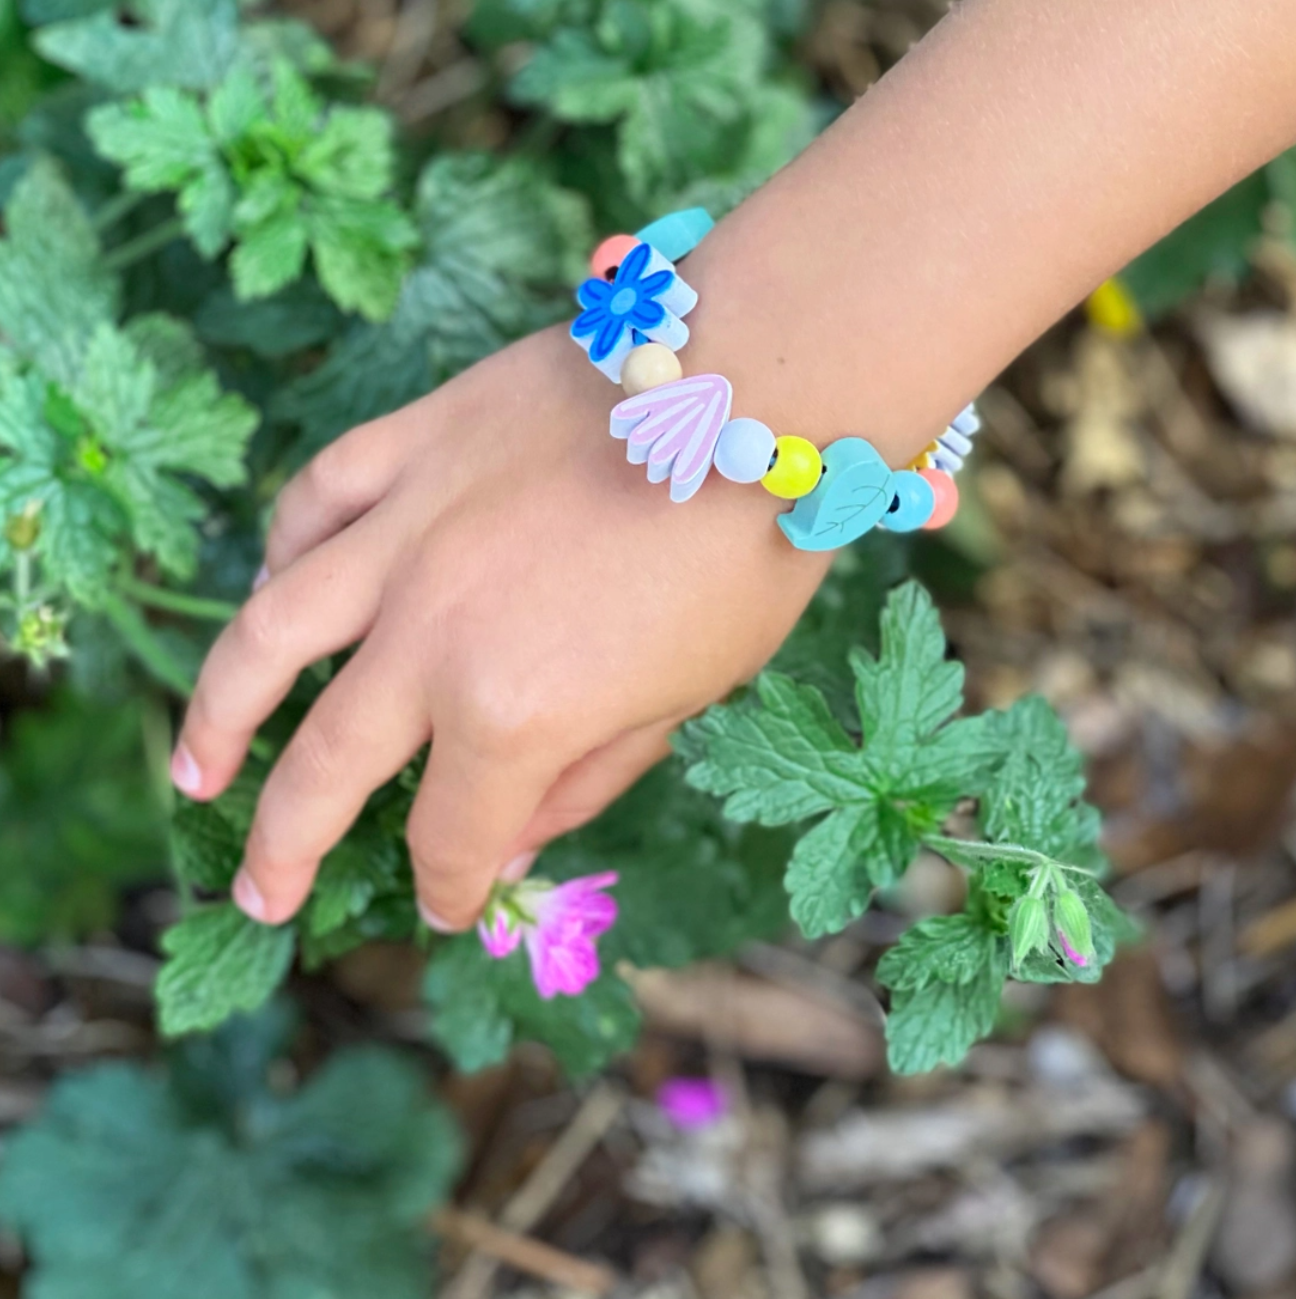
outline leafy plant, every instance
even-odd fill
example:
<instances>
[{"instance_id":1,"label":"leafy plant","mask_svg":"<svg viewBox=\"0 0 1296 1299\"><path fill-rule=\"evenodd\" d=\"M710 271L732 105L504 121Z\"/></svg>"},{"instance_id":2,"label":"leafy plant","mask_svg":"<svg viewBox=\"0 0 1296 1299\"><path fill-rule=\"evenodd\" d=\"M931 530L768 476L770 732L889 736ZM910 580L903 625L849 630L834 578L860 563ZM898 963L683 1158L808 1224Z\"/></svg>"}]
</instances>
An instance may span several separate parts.
<instances>
[{"instance_id":1,"label":"leafy plant","mask_svg":"<svg viewBox=\"0 0 1296 1299\"><path fill-rule=\"evenodd\" d=\"M464 32L509 107L509 147L489 152L459 144L493 137L446 120L434 138L410 147L381 109L357 103L367 83L300 24L261 19L236 0L24 0L19 12L0 0L0 84L23 87L0 106L0 489L0 635L43 671L108 631L147 678L116 670L117 689L185 693L210 624L226 620L259 561L260 524L277 488L310 454L345 429L395 409L513 339L565 316L596 228L628 228L679 203L705 202L717 216L789 159L832 113L790 53L805 15L797 4L750 0L480 0ZM496 1061L520 1038L547 1040L572 1072L596 1070L633 1041L638 1018L625 976L634 968L681 965L779 931L791 913L811 938L839 930L900 876L921 847L943 853L969 874L965 913L921 922L882 962L877 977L892 993L892 1062L906 1070L954 1060L992 1024L1004 978L1095 978L1125 928L1098 885L1097 820L1083 804L1078 760L1043 704L962 718L962 668L949 660L931 602L911 585L890 598L872 654L874 612L904 564L893 538L843 556L773 673L683 731L679 755L592 826L546 852L538 875L556 883L615 871L620 920L599 940L603 972L583 996L540 997L520 951L494 960L475 935L436 940L418 925L403 834L420 764L374 795L349 837L327 859L303 914L279 929L256 926L225 900L268 763L329 672L308 673L258 742L257 760L214 806L179 805L170 836L183 914L162 940L160 1027L171 1036L206 1030L266 1003L296 960L311 969L372 938L430 944L426 987L434 1039L465 1069ZM975 812L975 838L949 836Z\"/></svg>"},{"instance_id":2,"label":"leafy plant","mask_svg":"<svg viewBox=\"0 0 1296 1299\"><path fill-rule=\"evenodd\" d=\"M1037 697L973 718L954 718L962 702L963 667L947 659L945 640L929 597L912 582L893 592L882 614L880 653L851 655L859 719L853 736L833 715L821 693L771 671L759 678L752 697L714 708L683 731L691 784L725 799L724 813L730 820L782 827L823 816L797 839L785 875L793 916L809 938L837 931L864 912L876 891L893 885L925 845L970 872L964 913L925 921L909 930L878 966L878 980L893 993L887 1034L892 1067L914 1073L960 1060L974 1041L991 1031L1007 974L1039 983L1095 979L1131 927L1100 887L1099 815L1083 799L1082 762L1053 711ZM943 826L967 799L977 799L978 840L949 837Z\"/></svg>"},{"instance_id":3,"label":"leafy plant","mask_svg":"<svg viewBox=\"0 0 1296 1299\"><path fill-rule=\"evenodd\" d=\"M87 119L91 138L102 155L124 167L127 188L144 193L177 192L182 226L204 257L215 257L236 241L229 265L236 296L243 301L269 297L300 278L309 251L322 286L339 306L378 321L393 313L417 234L410 220L391 197L394 163L390 124L383 112L369 107L326 106L288 59L278 58L272 64L269 88L263 87L254 67L239 63L204 101L172 86L150 85L139 99L99 107Z\"/></svg>"},{"instance_id":4,"label":"leafy plant","mask_svg":"<svg viewBox=\"0 0 1296 1299\"><path fill-rule=\"evenodd\" d=\"M286 1094L266 1081L288 1025L282 1012L270 1011L256 1021L233 1021L218 1037L187 1042L164 1073L129 1064L108 1064L57 1083L40 1118L9 1141L0 1178L0 1219L22 1237L34 1264L29 1290L47 1299L84 1294L152 1299L194 1294L247 1299L295 1294L410 1299L426 1294L430 1266L426 1216L447 1194L458 1169L460 1141L450 1116L426 1097L420 1071L391 1051L363 1047L337 1054L297 1092Z\"/></svg>"},{"instance_id":5,"label":"leafy plant","mask_svg":"<svg viewBox=\"0 0 1296 1299\"><path fill-rule=\"evenodd\" d=\"M42 711L19 714L0 752L0 941L30 945L50 937L63 940L78 938L113 922L116 889L125 883L165 876L165 811L149 771L147 735L151 729L155 742L165 742L165 718L148 712L138 700L114 707L96 706L65 692Z\"/></svg>"}]
</instances>

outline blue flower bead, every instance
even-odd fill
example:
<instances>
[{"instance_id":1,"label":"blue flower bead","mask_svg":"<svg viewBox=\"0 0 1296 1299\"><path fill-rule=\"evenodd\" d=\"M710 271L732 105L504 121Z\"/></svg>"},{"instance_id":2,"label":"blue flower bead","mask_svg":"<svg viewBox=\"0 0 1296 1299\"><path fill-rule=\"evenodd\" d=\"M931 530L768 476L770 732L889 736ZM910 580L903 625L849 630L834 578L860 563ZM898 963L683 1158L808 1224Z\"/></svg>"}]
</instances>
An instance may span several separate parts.
<instances>
[{"instance_id":1,"label":"blue flower bead","mask_svg":"<svg viewBox=\"0 0 1296 1299\"><path fill-rule=\"evenodd\" d=\"M888 510L880 522L880 526L894 533L912 532L922 528L932 516L935 506L935 493L930 483L919 473L907 470L895 472L892 483L895 494Z\"/></svg>"},{"instance_id":2,"label":"blue flower bead","mask_svg":"<svg viewBox=\"0 0 1296 1299\"><path fill-rule=\"evenodd\" d=\"M647 243L640 243L625 258L611 282L594 278L586 280L577 291L577 300L584 309L571 326L571 336L589 355L592 363L614 382L619 382L624 361L635 345L645 339L666 345L676 352L688 341L689 331L681 318L697 304L697 294L676 273L674 265Z\"/></svg>"}]
</instances>

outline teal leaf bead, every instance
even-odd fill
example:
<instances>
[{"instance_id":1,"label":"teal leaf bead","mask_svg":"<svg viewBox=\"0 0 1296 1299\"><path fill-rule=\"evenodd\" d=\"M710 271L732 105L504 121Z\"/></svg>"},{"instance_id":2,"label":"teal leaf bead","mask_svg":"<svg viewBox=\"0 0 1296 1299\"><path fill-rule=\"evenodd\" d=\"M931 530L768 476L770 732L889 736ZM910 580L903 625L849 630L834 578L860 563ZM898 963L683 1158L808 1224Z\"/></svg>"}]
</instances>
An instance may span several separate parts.
<instances>
[{"instance_id":1,"label":"teal leaf bead","mask_svg":"<svg viewBox=\"0 0 1296 1299\"><path fill-rule=\"evenodd\" d=\"M819 485L778 520L780 528L798 550L823 552L846 546L865 534L883 519L894 495L893 480L895 476L875 448L861 438L843 438L829 445L822 453L824 472Z\"/></svg>"},{"instance_id":2,"label":"teal leaf bead","mask_svg":"<svg viewBox=\"0 0 1296 1299\"><path fill-rule=\"evenodd\" d=\"M760 420L744 417L729 421L720 432L714 459L715 468L727 479L736 483L747 484L758 482L768 472L776 444L775 434Z\"/></svg>"},{"instance_id":3,"label":"teal leaf bead","mask_svg":"<svg viewBox=\"0 0 1296 1299\"><path fill-rule=\"evenodd\" d=\"M930 483L917 472L905 470L894 473L893 480L894 494L887 512L879 525L894 533L906 533L921 529L932 516L935 508L935 493Z\"/></svg>"},{"instance_id":4,"label":"teal leaf bead","mask_svg":"<svg viewBox=\"0 0 1296 1299\"><path fill-rule=\"evenodd\" d=\"M656 220L638 232L636 237L659 251L664 257L673 262L680 260L695 248L714 226L714 221L704 208L696 207L670 213Z\"/></svg>"}]
</instances>

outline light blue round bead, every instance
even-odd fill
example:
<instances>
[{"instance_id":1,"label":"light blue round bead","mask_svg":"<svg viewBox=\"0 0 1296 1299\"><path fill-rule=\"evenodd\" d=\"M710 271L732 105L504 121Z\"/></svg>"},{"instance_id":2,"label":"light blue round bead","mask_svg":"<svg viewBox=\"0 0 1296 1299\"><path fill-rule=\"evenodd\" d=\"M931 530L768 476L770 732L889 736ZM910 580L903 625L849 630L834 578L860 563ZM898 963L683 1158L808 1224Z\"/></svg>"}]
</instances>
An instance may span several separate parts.
<instances>
[{"instance_id":1,"label":"light blue round bead","mask_svg":"<svg viewBox=\"0 0 1296 1299\"><path fill-rule=\"evenodd\" d=\"M763 423L755 419L743 417L729 421L721 431L714 456L715 468L726 478L737 483L747 484L758 482L768 472L776 444L775 434Z\"/></svg>"},{"instance_id":2,"label":"light blue round bead","mask_svg":"<svg viewBox=\"0 0 1296 1299\"><path fill-rule=\"evenodd\" d=\"M931 518L935 507L935 493L929 482L917 472L905 470L894 473L893 483L895 495L891 509L884 515L881 526L892 532L901 533L918 530Z\"/></svg>"},{"instance_id":3,"label":"light blue round bead","mask_svg":"<svg viewBox=\"0 0 1296 1299\"><path fill-rule=\"evenodd\" d=\"M696 207L671 213L654 221L636 233L635 237L657 249L668 261L679 261L696 247L714 226L714 221L704 208Z\"/></svg>"}]
</instances>

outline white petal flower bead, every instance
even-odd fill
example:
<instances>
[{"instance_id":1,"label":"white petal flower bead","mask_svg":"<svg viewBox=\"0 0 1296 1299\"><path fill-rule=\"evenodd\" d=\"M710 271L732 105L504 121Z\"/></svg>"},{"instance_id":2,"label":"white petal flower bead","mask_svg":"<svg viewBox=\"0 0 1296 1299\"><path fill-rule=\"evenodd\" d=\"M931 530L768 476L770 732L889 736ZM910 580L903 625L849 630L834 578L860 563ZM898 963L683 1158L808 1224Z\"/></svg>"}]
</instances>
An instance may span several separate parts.
<instances>
[{"instance_id":1,"label":"white petal flower bead","mask_svg":"<svg viewBox=\"0 0 1296 1299\"><path fill-rule=\"evenodd\" d=\"M745 484L758 482L768 473L776 445L775 434L760 420L745 417L732 420L722 429L716 449L714 463L717 470L726 478L734 482Z\"/></svg>"}]
</instances>

